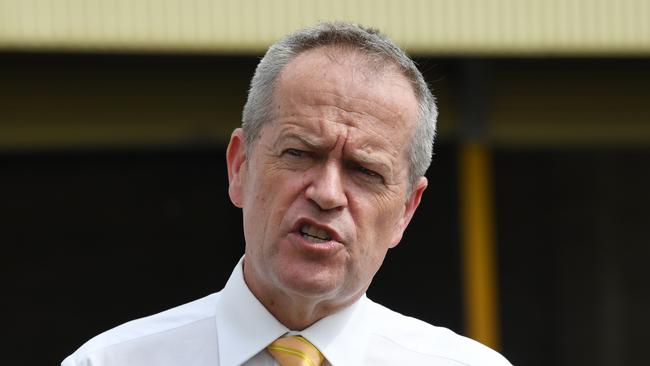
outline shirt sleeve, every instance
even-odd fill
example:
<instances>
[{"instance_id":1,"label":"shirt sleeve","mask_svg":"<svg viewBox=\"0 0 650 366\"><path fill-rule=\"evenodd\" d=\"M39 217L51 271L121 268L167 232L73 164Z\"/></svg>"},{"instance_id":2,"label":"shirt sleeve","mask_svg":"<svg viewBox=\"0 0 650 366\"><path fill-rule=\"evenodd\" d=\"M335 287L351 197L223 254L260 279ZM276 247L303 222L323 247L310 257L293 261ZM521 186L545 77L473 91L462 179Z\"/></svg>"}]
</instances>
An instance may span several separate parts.
<instances>
[{"instance_id":1,"label":"shirt sleeve","mask_svg":"<svg viewBox=\"0 0 650 366\"><path fill-rule=\"evenodd\" d=\"M76 361L73 357L74 356L70 355L62 361L61 366L91 366L87 363L85 363L81 364L77 362Z\"/></svg>"}]
</instances>

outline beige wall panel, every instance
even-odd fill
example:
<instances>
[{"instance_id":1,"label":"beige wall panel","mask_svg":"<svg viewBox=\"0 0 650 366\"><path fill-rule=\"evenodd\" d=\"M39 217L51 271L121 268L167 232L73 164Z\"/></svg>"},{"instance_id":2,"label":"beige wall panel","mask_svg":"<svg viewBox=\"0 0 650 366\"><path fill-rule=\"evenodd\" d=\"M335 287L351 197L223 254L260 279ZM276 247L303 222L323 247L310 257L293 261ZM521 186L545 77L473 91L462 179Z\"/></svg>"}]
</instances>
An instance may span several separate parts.
<instances>
[{"instance_id":1,"label":"beige wall panel","mask_svg":"<svg viewBox=\"0 0 650 366\"><path fill-rule=\"evenodd\" d=\"M260 53L271 43L289 31L324 20L349 20L381 29L410 51L418 54L555 55L650 55L650 1L644 0L348 0L129 0L0 0L0 49L97 50L103 51L164 52Z\"/></svg>"}]
</instances>

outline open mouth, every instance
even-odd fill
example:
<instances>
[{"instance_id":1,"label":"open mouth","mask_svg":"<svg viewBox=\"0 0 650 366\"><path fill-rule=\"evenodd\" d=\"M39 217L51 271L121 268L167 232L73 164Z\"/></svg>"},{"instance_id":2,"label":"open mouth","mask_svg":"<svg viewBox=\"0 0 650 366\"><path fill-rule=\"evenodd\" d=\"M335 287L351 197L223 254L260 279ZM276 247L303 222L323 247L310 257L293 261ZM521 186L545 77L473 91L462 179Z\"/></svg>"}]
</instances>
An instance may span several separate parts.
<instances>
[{"instance_id":1,"label":"open mouth","mask_svg":"<svg viewBox=\"0 0 650 366\"><path fill-rule=\"evenodd\" d=\"M331 236L325 230L321 229L309 224L305 224L300 227L299 231L302 237L311 242L316 243L322 243L327 242L331 240Z\"/></svg>"}]
</instances>

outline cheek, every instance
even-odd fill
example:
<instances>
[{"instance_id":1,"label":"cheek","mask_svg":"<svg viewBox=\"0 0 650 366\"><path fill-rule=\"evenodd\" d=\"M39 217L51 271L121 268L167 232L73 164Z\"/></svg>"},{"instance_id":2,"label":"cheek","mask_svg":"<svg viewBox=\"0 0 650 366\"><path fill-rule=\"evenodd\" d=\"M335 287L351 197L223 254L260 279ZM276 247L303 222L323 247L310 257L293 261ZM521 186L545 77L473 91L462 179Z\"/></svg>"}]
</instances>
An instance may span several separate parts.
<instances>
[{"instance_id":1,"label":"cheek","mask_svg":"<svg viewBox=\"0 0 650 366\"><path fill-rule=\"evenodd\" d=\"M396 225L403 210L403 206L401 200L398 199L398 195L391 192L391 194L376 195L372 197L372 200L368 200L369 204L364 210L371 221L370 224L375 225L374 229L378 232L385 232L390 230Z\"/></svg>"},{"instance_id":2,"label":"cheek","mask_svg":"<svg viewBox=\"0 0 650 366\"><path fill-rule=\"evenodd\" d=\"M264 170L251 181L247 191L246 199L248 204L246 207L250 210L251 224L261 225L263 220L273 226L268 229L279 228L280 223L286 212L297 198L301 192L302 179L300 175L293 174L270 167L264 167L269 169Z\"/></svg>"},{"instance_id":3,"label":"cheek","mask_svg":"<svg viewBox=\"0 0 650 366\"><path fill-rule=\"evenodd\" d=\"M246 182L246 194L245 199L250 207L254 207L258 210L266 206L273 194L273 190L275 179L272 170L267 169L261 170L259 167L267 168L258 162L253 165L251 165L247 181Z\"/></svg>"},{"instance_id":4,"label":"cheek","mask_svg":"<svg viewBox=\"0 0 650 366\"><path fill-rule=\"evenodd\" d=\"M390 247L394 232L398 227L400 215L403 209L400 201L391 196L385 195L379 196L365 192L356 194L354 199L350 208L353 212L354 220L357 231L359 246L359 255L373 261L379 256L383 257L385 255L384 251Z\"/></svg>"},{"instance_id":5,"label":"cheek","mask_svg":"<svg viewBox=\"0 0 650 366\"><path fill-rule=\"evenodd\" d=\"M271 187L267 180L260 180L254 190L253 189L254 193L252 199L255 204L258 208L263 208L267 206L270 198L272 194Z\"/></svg>"},{"instance_id":6,"label":"cheek","mask_svg":"<svg viewBox=\"0 0 650 366\"><path fill-rule=\"evenodd\" d=\"M261 174L254 174L258 171L251 166L244 185L243 196L244 229L247 243L255 243L260 246L263 237L265 236L266 230L269 226L267 222L270 217L269 212L270 206L272 202L272 195L268 193L271 188L268 179L263 179Z\"/></svg>"}]
</instances>

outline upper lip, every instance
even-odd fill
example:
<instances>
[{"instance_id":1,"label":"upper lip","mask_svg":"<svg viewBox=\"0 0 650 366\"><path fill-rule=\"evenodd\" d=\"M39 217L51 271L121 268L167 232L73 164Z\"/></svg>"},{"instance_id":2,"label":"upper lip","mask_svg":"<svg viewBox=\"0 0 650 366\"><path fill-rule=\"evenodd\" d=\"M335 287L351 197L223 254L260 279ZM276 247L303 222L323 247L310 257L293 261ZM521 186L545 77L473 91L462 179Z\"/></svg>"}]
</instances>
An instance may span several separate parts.
<instances>
[{"instance_id":1,"label":"upper lip","mask_svg":"<svg viewBox=\"0 0 650 366\"><path fill-rule=\"evenodd\" d=\"M299 232L300 228L305 225L310 225L314 226L319 229L326 231L329 236L331 240L338 242L343 242L341 236L336 230L329 226L321 224L311 219L307 218L302 218L297 220L292 229L293 232Z\"/></svg>"}]
</instances>

